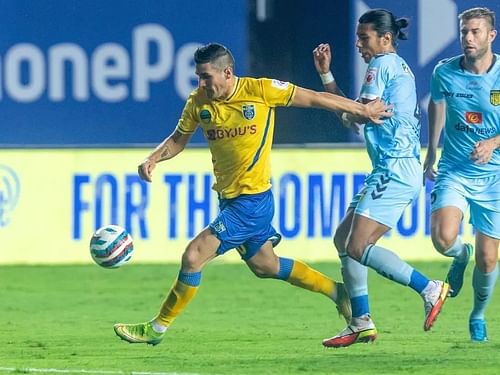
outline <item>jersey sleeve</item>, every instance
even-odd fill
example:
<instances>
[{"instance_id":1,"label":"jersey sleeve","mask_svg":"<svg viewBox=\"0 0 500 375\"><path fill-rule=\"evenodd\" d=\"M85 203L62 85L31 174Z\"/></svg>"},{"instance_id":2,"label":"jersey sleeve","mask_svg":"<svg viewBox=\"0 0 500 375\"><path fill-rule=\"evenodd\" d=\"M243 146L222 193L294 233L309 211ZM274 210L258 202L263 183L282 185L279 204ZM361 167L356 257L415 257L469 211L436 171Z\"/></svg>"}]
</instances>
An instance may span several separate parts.
<instances>
[{"instance_id":1,"label":"jersey sleeve","mask_svg":"<svg viewBox=\"0 0 500 375\"><path fill-rule=\"evenodd\" d=\"M370 101L381 97L392 75L390 65L386 64L388 60L386 56L381 56L373 59L368 66L361 89L360 96L361 99L365 99Z\"/></svg>"},{"instance_id":2,"label":"jersey sleeve","mask_svg":"<svg viewBox=\"0 0 500 375\"><path fill-rule=\"evenodd\" d=\"M263 78L259 80L262 92L262 96L265 102L269 107L288 106L292 103L296 90L296 86L288 82L278 81L280 80Z\"/></svg>"},{"instance_id":3,"label":"jersey sleeve","mask_svg":"<svg viewBox=\"0 0 500 375\"><path fill-rule=\"evenodd\" d=\"M186 102L181 116L177 123L176 130L183 134L193 134L197 128L198 122L197 116L196 116L194 100L194 95L191 95Z\"/></svg>"},{"instance_id":4,"label":"jersey sleeve","mask_svg":"<svg viewBox=\"0 0 500 375\"><path fill-rule=\"evenodd\" d=\"M433 72L431 78L431 100L436 103L443 102L445 99L438 70L436 66Z\"/></svg>"}]
</instances>

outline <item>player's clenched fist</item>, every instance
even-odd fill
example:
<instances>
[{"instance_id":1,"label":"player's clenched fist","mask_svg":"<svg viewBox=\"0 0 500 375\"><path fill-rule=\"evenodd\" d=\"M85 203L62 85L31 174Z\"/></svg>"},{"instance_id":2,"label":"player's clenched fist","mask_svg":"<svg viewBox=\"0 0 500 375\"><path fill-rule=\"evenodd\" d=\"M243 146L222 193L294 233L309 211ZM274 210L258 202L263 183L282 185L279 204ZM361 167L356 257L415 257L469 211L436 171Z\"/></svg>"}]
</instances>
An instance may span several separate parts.
<instances>
[{"instance_id":1,"label":"player's clenched fist","mask_svg":"<svg viewBox=\"0 0 500 375\"><path fill-rule=\"evenodd\" d=\"M148 158L148 159L144 160L138 167L138 173L140 177L140 178L148 182L152 182L152 173L156 165L156 162L155 162Z\"/></svg>"}]
</instances>

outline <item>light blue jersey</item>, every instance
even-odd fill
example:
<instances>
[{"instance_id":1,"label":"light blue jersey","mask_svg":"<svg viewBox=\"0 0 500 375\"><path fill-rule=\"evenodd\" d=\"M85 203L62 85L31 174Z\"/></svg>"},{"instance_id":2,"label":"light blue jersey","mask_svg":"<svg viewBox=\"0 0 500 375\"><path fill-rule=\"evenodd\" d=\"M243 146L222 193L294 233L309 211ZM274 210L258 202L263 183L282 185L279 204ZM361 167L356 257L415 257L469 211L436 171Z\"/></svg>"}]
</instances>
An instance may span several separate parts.
<instances>
[{"instance_id":1,"label":"light blue jersey","mask_svg":"<svg viewBox=\"0 0 500 375\"><path fill-rule=\"evenodd\" d=\"M364 130L367 149L374 168L384 164L387 158L420 158L420 125L419 112L414 75L404 59L395 53L388 53L375 56L369 63L363 84L361 89L360 98L370 100L380 98L387 104L392 104L394 115L390 118L385 120L382 125L367 123Z\"/></svg>"},{"instance_id":2,"label":"light blue jersey","mask_svg":"<svg viewBox=\"0 0 500 375\"><path fill-rule=\"evenodd\" d=\"M444 131L445 135L442 155L438 167L439 175L451 171L461 176L473 178L481 178L499 174L500 167L500 149L495 150L490 161L484 164L475 164L469 157L476 142L496 136L500 133L500 56L495 53L495 62L486 74L474 74L461 68L462 55L441 61L434 70L431 82L431 98L435 103L446 102L446 119Z\"/></svg>"},{"instance_id":3,"label":"light blue jersey","mask_svg":"<svg viewBox=\"0 0 500 375\"><path fill-rule=\"evenodd\" d=\"M360 99L373 100L380 97L386 104L392 104L394 114L390 119L386 119L382 125L368 123L365 127L365 137L368 153L372 162L373 170L366 178L363 189L354 197L349 207L355 209L355 213L372 219L390 228L395 226L405 208L418 196L421 187L422 169L419 161L420 151L420 124L415 82L414 76L405 61L395 53L376 55L369 63L360 95Z\"/></svg>"}]
</instances>

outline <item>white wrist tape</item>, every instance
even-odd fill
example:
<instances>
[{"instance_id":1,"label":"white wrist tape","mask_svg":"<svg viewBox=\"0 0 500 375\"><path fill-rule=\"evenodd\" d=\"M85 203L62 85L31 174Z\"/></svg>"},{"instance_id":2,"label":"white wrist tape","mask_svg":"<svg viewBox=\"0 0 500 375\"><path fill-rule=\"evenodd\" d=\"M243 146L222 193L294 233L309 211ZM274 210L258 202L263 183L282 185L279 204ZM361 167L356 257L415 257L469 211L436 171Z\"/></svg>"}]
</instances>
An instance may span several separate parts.
<instances>
[{"instance_id":1,"label":"white wrist tape","mask_svg":"<svg viewBox=\"0 0 500 375\"><path fill-rule=\"evenodd\" d=\"M333 74L332 75L331 71L327 71L329 72L322 74L321 72L319 75L324 86L325 85L331 83L335 81Z\"/></svg>"}]
</instances>

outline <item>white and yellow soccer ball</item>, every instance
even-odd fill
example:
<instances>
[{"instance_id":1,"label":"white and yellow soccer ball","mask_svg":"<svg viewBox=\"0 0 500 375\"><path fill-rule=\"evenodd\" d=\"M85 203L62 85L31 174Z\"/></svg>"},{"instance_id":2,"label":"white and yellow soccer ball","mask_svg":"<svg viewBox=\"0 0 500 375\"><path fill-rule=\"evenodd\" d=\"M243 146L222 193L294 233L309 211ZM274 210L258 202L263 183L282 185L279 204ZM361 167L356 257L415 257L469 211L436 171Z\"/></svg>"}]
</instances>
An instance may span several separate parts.
<instances>
[{"instance_id":1,"label":"white and yellow soccer ball","mask_svg":"<svg viewBox=\"0 0 500 375\"><path fill-rule=\"evenodd\" d=\"M116 225L107 225L98 229L92 236L90 243L90 252L93 260L100 266L107 268L118 268L130 260L133 252L133 240L130 234L123 227Z\"/></svg>"}]
</instances>

